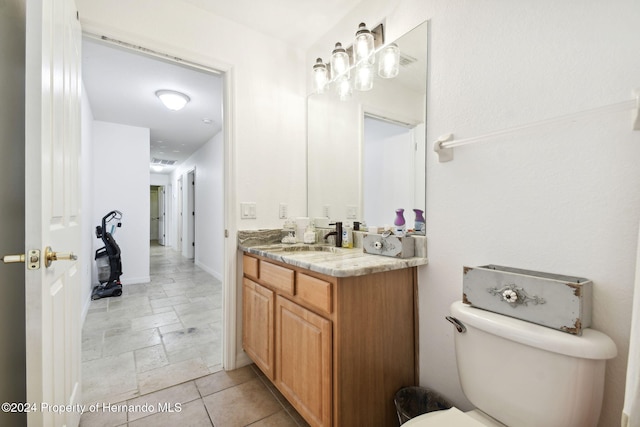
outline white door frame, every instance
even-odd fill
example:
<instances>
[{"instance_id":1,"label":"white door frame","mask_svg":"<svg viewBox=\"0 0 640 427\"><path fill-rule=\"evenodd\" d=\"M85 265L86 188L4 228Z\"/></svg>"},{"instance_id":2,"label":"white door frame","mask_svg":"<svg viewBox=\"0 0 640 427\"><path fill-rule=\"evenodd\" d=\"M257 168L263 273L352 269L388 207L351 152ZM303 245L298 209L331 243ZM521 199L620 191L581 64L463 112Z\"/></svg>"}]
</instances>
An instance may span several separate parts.
<instances>
[{"instance_id":1,"label":"white door frame","mask_svg":"<svg viewBox=\"0 0 640 427\"><path fill-rule=\"evenodd\" d=\"M210 72L223 74L223 104L224 182L224 217L225 241L224 245L223 296L222 366L224 370L233 370L240 364L248 364L249 360L242 350L238 351L237 331L239 327L237 316L237 306L239 298L237 280L239 276L237 260L237 205L235 173L236 169L235 134L235 68L230 64L207 56L192 60L194 52L178 46L155 43L149 39L141 40L131 39L129 34L113 28L100 28L98 23L84 24L84 35L117 44L123 47L142 51L146 54L155 55L166 60L175 61L180 58L179 63ZM179 187L176 192L180 198L181 191ZM182 248L178 240L177 246L181 252ZM181 218L176 219L181 223Z\"/></svg>"}]
</instances>

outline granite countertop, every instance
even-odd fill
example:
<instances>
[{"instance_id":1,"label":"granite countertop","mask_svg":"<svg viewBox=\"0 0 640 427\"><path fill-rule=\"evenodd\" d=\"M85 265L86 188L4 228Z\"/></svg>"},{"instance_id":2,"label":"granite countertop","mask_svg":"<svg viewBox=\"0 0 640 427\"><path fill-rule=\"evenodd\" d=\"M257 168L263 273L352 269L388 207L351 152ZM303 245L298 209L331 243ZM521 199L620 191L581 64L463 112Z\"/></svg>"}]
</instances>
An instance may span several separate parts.
<instances>
[{"instance_id":1,"label":"granite countertop","mask_svg":"<svg viewBox=\"0 0 640 427\"><path fill-rule=\"evenodd\" d=\"M322 244L309 245L300 243L292 244L280 243L281 235L278 230L256 230L254 231L242 231L238 233L239 249L245 252L265 257L269 259L334 277L343 277L358 276L425 265L429 262L426 256L419 256L403 259L364 253L362 248L340 248ZM264 231L264 235L258 234ZM426 253L417 253L425 255Z\"/></svg>"}]
</instances>

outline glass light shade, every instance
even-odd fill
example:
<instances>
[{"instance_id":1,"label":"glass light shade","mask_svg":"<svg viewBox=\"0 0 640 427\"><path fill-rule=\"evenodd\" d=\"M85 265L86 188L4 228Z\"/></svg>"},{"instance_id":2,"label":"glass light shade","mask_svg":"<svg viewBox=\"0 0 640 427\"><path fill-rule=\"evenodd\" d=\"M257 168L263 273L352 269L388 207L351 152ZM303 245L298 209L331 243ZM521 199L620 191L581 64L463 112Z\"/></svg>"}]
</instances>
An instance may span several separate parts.
<instances>
[{"instance_id":1,"label":"glass light shade","mask_svg":"<svg viewBox=\"0 0 640 427\"><path fill-rule=\"evenodd\" d=\"M394 43L392 43L382 49L380 53L378 72L379 76L383 78L392 78L398 76L399 70L400 54L398 46Z\"/></svg>"},{"instance_id":2,"label":"glass light shade","mask_svg":"<svg viewBox=\"0 0 640 427\"><path fill-rule=\"evenodd\" d=\"M313 66L314 80L314 85L316 92L320 94L325 92L325 89L327 85L328 79L328 74L326 65L323 63L321 58L317 58L315 65Z\"/></svg>"},{"instance_id":3,"label":"glass light shade","mask_svg":"<svg viewBox=\"0 0 640 427\"><path fill-rule=\"evenodd\" d=\"M354 82L354 88L360 91L367 91L373 89L374 70L373 65L366 62L362 62L356 66Z\"/></svg>"},{"instance_id":4,"label":"glass light shade","mask_svg":"<svg viewBox=\"0 0 640 427\"><path fill-rule=\"evenodd\" d=\"M350 68L349 57L342 45L338 42L335 46L335 48L332 53L330 65L331 65L331 79L336 79L341 76L344 76L348 79L350 76Z\"/></svg>"},{"instance_id":5,"label":"glass light shade","mask_svg":"<svg viewBox=\"0 0 640 427\"><path fill-rule=\"evenodd\" d=\"M161 100L165 107L171 110L176 111L180 110L191 100L188 96L182 93L176 91L168 90L159 90L154 94Z\"/></svg>"},{"instance_id":6,"label":"glass light shade","mask_svg":"<svg viewBox=\"0 0 640 427\"><path fill-rule=\"evenodd\" d=\"M354 48L354 62L358 64L365 61L370 64L374 64L375 60L374 49L374 37L370 30L368 30L365 24L361 23L355 37Z\"/></svg>"},{"instance_id":7,"label":"glass light shade","mask_svg":"<svg viewBox=\"0 0 640 427\"><path fill-rule=\"evenodd\" d=\"M349 79L345 77L340 77L335 83L338 97L341 101L345 101L351 99L352 95L352 90L351 83Z\"/></svg>"}]
</instances>

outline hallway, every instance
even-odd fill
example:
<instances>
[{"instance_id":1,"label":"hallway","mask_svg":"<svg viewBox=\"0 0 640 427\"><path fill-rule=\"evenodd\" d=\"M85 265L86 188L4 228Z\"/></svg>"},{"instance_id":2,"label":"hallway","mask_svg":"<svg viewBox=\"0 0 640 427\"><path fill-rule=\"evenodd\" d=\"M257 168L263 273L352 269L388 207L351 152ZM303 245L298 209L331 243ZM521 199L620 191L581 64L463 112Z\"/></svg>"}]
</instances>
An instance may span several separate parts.
<instances>
[{"instance_id":1,"label":"hallway","mask_svg":"<svg viewBox=\"0 0 640 427\"><path fill-rule=\"evenodd\" d=\"M284 400L261 376L257 369L251 366L228 372L221 371L222 283L167 246L152 245L150 253L151 282L146 284L124 285L123 296L92 301L83 327L82 354L83 402L88 405L98 402L98 410L84 413L81 419L81 426L112 426L173 425L179 422L188 425L217 426L295 426L304 424L290 406L281 404ZM112 404L120 410L106 410Z\"/></svg>"},{"instance_id":2,"label":"hallway","mask_svg":"<svg viewBox=\"0 0 640 427\"><path fill-rule=\"evenodd\" d=\"M151 392L217 371L221 369L221 336L222 300L221 283L170 248L155 244L150 247L150 262L151 282L146 284L124 285L122 297L103 298L92 302L83 327L83 341L82 348L84 401L92 402L99 398L115 402ZM126 260L122 261L126 270Z\"/></svg>"}]
</instances>

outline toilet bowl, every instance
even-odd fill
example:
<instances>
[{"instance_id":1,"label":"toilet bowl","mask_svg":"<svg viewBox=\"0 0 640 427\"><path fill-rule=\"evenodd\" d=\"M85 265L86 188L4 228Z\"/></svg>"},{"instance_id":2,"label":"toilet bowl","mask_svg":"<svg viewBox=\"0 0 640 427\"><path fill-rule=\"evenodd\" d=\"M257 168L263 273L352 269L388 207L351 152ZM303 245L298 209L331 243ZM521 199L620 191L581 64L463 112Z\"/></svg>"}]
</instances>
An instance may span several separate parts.
<instances>
[{"instance_id":1,"label":"toilet bowl","mask_svg":"<svg viewBox=\"0 0 640 427\"><path fill-rule=\"evenodd\" d=\"M412 419L403 424L402 427L427 427L431 426L450 427L507 427L478 410L469 411L465 413L454 407L450 409L432 412L420 416Z\"/></svg>"},{"instance_id":2,"label":"toilet bowl","mask_svg":"<svg viewBox=\"0 0 640 427\"><path fill-rule=\"evenodd\" d=\"M542 326L456 302L451 305L450 312L461 326L455 336L456 361L462 389L465 395L477 409L465 413L456 408L428 413L411 419L402 426L411 427L428 427L432 426L449 427L596 427L602 403L606 360L615 357L617 353L616 346L607 335L592 329L585 329L582 336L576 336Z\"/></svg>"}]
</instances>

